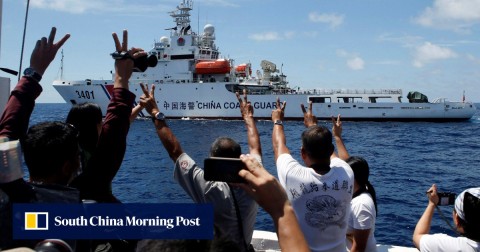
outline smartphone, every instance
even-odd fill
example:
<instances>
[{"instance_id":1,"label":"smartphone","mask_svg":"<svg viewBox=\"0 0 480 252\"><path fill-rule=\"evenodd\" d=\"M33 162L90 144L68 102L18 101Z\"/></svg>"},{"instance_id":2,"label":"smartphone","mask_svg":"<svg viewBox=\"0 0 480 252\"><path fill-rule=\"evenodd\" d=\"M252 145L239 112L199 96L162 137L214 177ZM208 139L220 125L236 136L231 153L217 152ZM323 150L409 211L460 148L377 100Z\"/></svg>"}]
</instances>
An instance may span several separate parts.
<instances>
[{"instance_id":1,"label":"smartphone","mask_svg":"<svg viewBox=\"0 0 480 252\"><path fill-rule=\"evenodd\" d=\"M438 205L442 206L445 205L454 205L455 201L456 195L455 193L447 192L437 192L439 199Z\"/></svg>"},{"instance_id":2,"label":"smartphone","mask_svg":"<svg viewBox=\"0 0 480 252\"><path fill-rule=\"evenodd\" d=\"M237 174L240 170L245 168L245 164L238 158L229 158L213 157L209 157L204 160L204 176L205 180L210 181L218 181L236 183L245 183L244 179Z\"/></svg>"}]
</instances>

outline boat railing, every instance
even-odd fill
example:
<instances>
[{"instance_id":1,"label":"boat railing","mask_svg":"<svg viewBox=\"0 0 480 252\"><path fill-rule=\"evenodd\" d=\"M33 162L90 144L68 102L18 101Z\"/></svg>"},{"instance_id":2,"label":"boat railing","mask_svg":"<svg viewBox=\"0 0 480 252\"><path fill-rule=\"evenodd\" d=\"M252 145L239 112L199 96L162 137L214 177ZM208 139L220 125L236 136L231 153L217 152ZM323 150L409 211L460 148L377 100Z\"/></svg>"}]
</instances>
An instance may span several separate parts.
<instances>
[{"instance_id":1,"label":"boat railing","mask_svg":"<svg viewBox=\"0 0 480 252\"><path fill-rule=\"evenodd\" d=\"M345 94L379 94L386 95L384 94L398 95L402 95L402 90L400 89L309 89L307 90L299 90L295 93L302 94L324 95Z\"/></svg>"}]
</instances>

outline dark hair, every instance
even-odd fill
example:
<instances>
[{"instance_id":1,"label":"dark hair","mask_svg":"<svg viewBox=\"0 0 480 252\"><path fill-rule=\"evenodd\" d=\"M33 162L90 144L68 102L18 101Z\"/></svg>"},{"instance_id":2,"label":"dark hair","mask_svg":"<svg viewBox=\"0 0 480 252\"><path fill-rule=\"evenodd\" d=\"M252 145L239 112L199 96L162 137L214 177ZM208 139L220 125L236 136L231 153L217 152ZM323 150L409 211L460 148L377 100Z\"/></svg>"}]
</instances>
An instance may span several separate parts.
<instances>
[{"instance_id":1,"label":"dark hair","mask_svg":"<svg viewBox=\"0 0 480 252\"><path fill-rule=\"evenodd\" d=\"M43 122L30 127L25 137L20 139L21 145L23 151L25 162L28 168L31 178L35 179L42 178L49 178L60 173L65 163L68 161L78 157L78 146L77 133L76 129L72 126L62 122Z\"/></svg>"},{"instance_id":2,"label":"dark hair","mask_svg":"<svg viewBox=\"0 0 480 252\"><path fill-rule=\"evenodd\" d=\"M302 140L302 144L304 149L309 157L315 160L324 160L329 159L333 152L334 148L332 141L332 135L329 129L323 126L315 125L304 130L301 136Z\"/></svg>"},{"instance_id":3,"label":"dark hair","mask_svg":"<svg viewBox=\"0 0 480 252\"><path fill-rule=\"evenodd\" d=\"M376 193L374 188L369 181L369 166L367 162L364 158L357 156L350 156L346 161L352 169L354 173L354 178L360 188L359 194L353 196L355 197L363 192L367 191L371 196L373 200L375 207L376 213L378 216L378 211L376 197Z\"/></svg>"},{"instance_id":4,"label":"dark hair","mask_svg":"<svg viewBox=\"0 0 480 252\"><path fill-rule=\"evenodd\" d=\"M210 156L213 157L218 157L235 158L239 158L241 154L241 148L239 144L237 142L230 138L226 137L218 137L212 144L210 150Z\"/></svg>"},{"instance_id":5,"label":"dark hair","mask_svg":"<svg viewBox=\"0 0 480 252\"><path fill-rule=\"evenodd\" d=\"M476 197L467 191L464 195L463 208L465 220L461 220L461 224L465 231L464 236L475 241L480 242L480 199Z\"/></svg>"},{"instance_id":6,"label":"dark hair","mask_svg":"<svg viewBox=\"0 0 480 252\"><path fill-rule=\"evenodd\" d=\"M81 148L86 151L93 152L97 144L98 140L98 136L97 125L102 122L102 112L100 107L96 103L84 103L73 105L68 114L66 119L66 123L72 124L79 132L79 143Z\"/></svg>"}]
</instances>

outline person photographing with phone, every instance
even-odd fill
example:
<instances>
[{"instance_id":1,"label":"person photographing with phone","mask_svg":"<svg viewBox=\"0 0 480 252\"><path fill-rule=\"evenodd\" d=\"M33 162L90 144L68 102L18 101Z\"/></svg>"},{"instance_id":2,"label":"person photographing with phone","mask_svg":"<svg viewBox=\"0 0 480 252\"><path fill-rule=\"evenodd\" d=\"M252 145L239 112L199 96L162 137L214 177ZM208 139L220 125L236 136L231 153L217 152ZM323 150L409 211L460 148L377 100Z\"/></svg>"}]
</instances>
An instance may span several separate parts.
<instances>
[{"instance_id":1,"label":"person photographing with phone","mask_svg":"<svg viewBox=\"0 0 480 252\"><path fill-rule=\"evenodd\" d=\"M251 251L251 247L250 243L252 238L258 207L254 199L247 194L243 189L231 187L227 182L206 180L205 173L189 155L183 151L181 146L178 140L172 131L167 125L164 114L160 112L154 97L156 87L152 85L150 91L147 85L140 84L144 94L140 97L140 102L151 116L156 129L157 134L170 157L175 164L174 169L174 178L185 191L192 199L195 203L213 203L214 215L215 238L221 238L232 241L237 243L240 251ZM246 90L243 91L243 100L237 92L236 94L240 107L240 111L246 125L249 149L249 154L261 162L261 151L260 140L253 116L253 108L247 99ZM212 144L210 150L210 157L233 158L238 159L242 153L240 145L232 139L227 137L219 137ZM225 162L215 162L221 164Z\"/></svg>"},{"instance_id":2,"label":"person photographing with phone","mask_svg":"<svg viewBox=\"0 0 480 252\"><path fill-rule=\"evenodd\" d=\"M439 197L439 193L434 183L431 188L426 192L429 200L427 207L417 224L413 236L413 241L416 247L421 251L480 251L480 187L466 189L453 201L448 199L452 197L448 195L442 198ZM461 236L454 237L444 234L429 234L434 211L437 206L447 204L454 205L453 216L456 232Z\"/></svg>"}]
</instances>

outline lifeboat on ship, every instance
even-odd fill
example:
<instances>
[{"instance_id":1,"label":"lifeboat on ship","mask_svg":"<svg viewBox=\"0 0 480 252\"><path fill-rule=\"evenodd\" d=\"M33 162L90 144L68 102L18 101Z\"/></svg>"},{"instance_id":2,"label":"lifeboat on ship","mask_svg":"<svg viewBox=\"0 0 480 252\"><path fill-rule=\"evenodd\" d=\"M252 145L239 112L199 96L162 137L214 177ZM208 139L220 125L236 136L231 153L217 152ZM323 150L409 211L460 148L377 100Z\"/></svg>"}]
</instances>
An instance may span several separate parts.
<instances>
[{"instance_id":1,"label":"lifeboat on ship","mask_svg":"<svg viewBox=\"0 0 480 252\"><path fill-rule=\"evenodd\" d=\"M197 63L195 67L196 73L199 74L225 74L230 72L230 62L224 59L218 59L214 61L202 61Z\"/></svg>"},{"instance_id":2,"label":"lifeboat on ship","mask_svg":"<svg viewBox=\"0 0 480 252\"><path fill-rule=\"evenodd\" d=\"M250 63L244 63L235 67L235 72L236 76L240 77L244 77L251 76L252 72L251 65Z\"/></svg>"}]
</instances>

